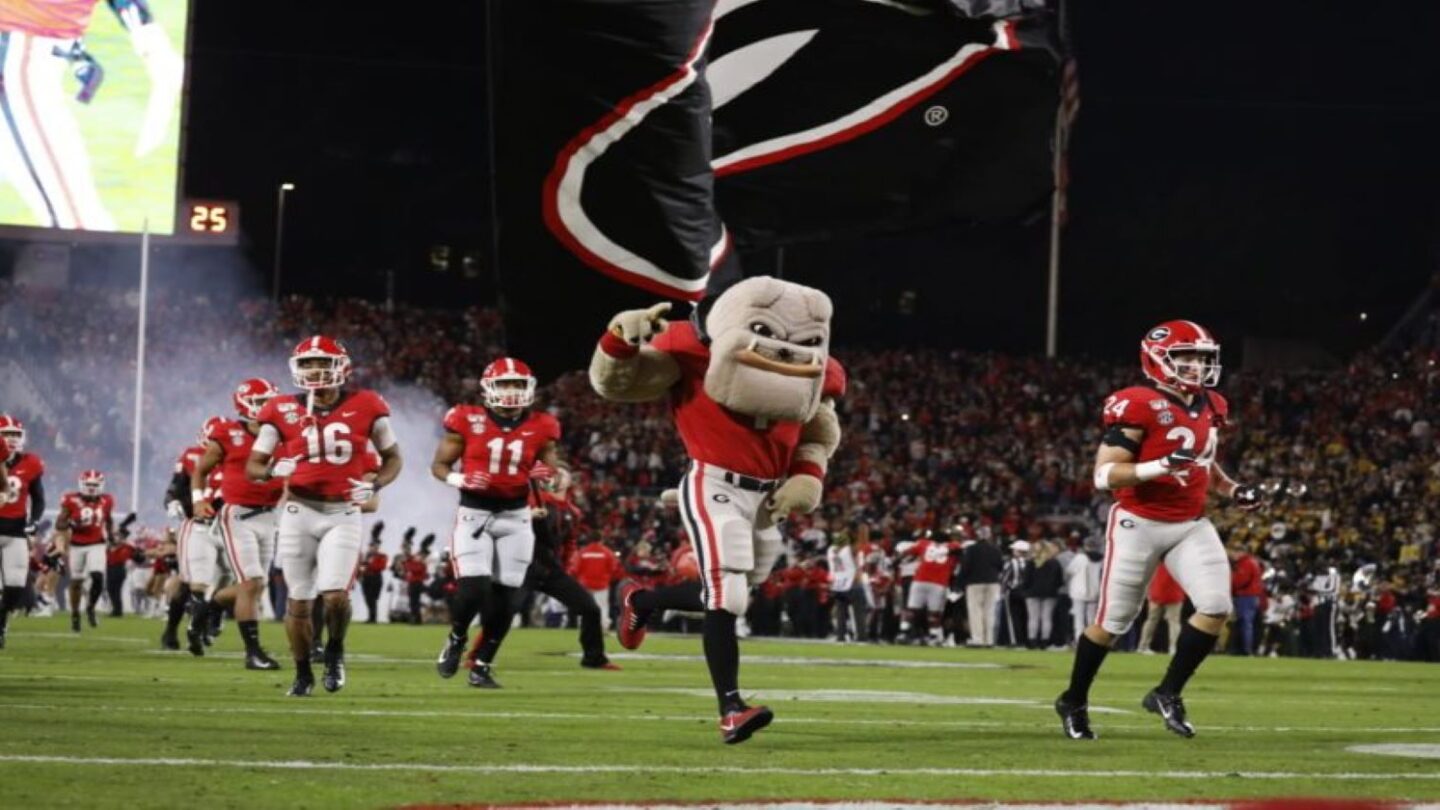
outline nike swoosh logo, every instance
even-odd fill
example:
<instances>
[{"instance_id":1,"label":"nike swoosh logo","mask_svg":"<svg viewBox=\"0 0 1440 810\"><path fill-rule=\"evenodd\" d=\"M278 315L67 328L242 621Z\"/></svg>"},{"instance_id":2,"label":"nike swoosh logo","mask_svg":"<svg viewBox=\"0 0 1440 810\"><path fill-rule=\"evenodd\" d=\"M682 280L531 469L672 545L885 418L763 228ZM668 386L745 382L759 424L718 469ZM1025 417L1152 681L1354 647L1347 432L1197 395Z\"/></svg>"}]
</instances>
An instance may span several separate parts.
<instances>
[{"instance_id":1,"label":"nike swoosh logo","mask_svg":"<svg viewBox=\"0 0 1440 810\"><path fill-rule=\"evenodd\" d=\"M525 436L533 435L533 431L520 431L520 435Z\"/></svg>"},{"instance_id":2,"label":"nike swoosh logo","mask_svg":"<svg viewBox=\"0 0 1440 810\"><path fill-rule=\"evenodd\" d=\"M720 725L722 731L727 732L734 731L739 725L733 722L723 721Z\"/></svg>"},{"instance_id":3,"label":"nike swoosh logo","mask_svg":"<svg viewBox=\"0 0 1440 810\"><path fill-rule=\"evenodd\" d=\"M355 415L356 412L352 411L347 411L340 414L341 417L349 417Z\"/></svg>"}]
</instances>

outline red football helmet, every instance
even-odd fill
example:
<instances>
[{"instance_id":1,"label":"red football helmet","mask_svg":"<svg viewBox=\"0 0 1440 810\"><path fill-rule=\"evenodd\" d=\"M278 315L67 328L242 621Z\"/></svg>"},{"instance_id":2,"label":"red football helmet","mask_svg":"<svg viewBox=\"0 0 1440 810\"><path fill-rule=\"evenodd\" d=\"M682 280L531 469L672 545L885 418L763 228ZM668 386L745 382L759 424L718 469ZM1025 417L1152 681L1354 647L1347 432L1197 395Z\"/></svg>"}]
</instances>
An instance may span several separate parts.
<instances>
[{"instance_id":1,"label":"red football helmet","mask_svg":"<svg viewBox=\"0 0 1440 810\"><path fill-rule=\"evenodd\" d=\"M279 394L278 388L271 382L262 378L250 378L239 384L232 397L236 411L241 417L252 420L258 418L260 412L266 402Z\"/></svg>"},{"instance_id":2,"label":"red football helmet","mask_svg":"<svg viewBox=\"0 0 1440 810\"><path fill-rule=\"evenodd\" d=\"M224 423L223 417L217 416L212 416L204 422L198 436L197 443L203 447L209 440L209 434L216 428Z\"/></svg>"},{"instance_id":3,"label":"red football helmet","mask_svg":"<svg viewBox=\"0 0 1440 810\"><path fill-rule=\"evenodd\" d=\"M1156 383L1190 393L1195 393L1218 384L1221 372L1220 345L1205 328L1191 321L1173 320L1163 323L1150 330L1141 342L1141 366L1145 375ZM1195 356L1186 358L1176 358L1180 354L1190 354Z\"/></svg>"},{"instance_id":4,"label":"red football helmet","mask_svg":"<svg viewBox=\"0 0 1440 810\"><path fill-rule=\"evenodd\" d=\"M0 438L3 438L4 444L9 451L6 455L23 452L25 444L25 430L23 425L18 419L6 414L0 414Z\"/></svg>"},{"instance_id":5,"label":"red football helmet","mask_svg":"<svg viewBox=\"0 0 1440 810\"><path fill-rule=\"evenodd\" d=\"M101 471L93 469L83 470L79 478L79 489L82 495L89 497L98 497L104 489L105 477Z\"/></svg>"},{"instance_id":6,"label":"red football helmet","mask_svg":"<svg viewBox=\"0 0 1440 810\"><path fill-rule=\"evenodd\" d=\"M504 357L494 361L485 368L480 383L485 406L493 408L525 408L533 404L537 381L528 366L521 361L513 358Z\"/></svg>"},{"instance_id":7,"label":"red football helmet","mask_svg":"<svg viewBox=\"0 0 1440 810\"><path fill-rule=\"evenodd\" d=\"M301 341L293 351L289 363L294 383L303 390L315 390L341 387L346 381L352 365L347 351L339 341L322 335L315 335Z\"/></svg>"}]
</instances>

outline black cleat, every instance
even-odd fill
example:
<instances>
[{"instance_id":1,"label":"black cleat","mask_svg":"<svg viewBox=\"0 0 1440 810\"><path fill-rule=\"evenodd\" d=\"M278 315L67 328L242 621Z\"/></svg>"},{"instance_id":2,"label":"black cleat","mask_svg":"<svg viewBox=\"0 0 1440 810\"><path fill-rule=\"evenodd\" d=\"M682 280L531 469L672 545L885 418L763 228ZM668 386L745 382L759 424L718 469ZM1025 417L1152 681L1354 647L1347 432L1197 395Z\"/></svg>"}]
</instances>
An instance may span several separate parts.
<instances>
[{"instance_id":1,"label":"black cleat","mask_svg":"<svg viewBox=\"0 0 1440 810\"><path fill-rule=\"evenodd\" d=\"M282 669L279 663L272 658L261 648L253 653L247 653L245 660L245 669L250 670L273 671Z\"/></svg>"},{"instance_id":2,"label":"black cleat","mask_svg":"<svg viewBox=\"0 0 1440 810\"><path fill-rule=\"evenodd\" d=\"M180 650L180 645L176 634L172 632L166 632L162 634L161 641L162 650L172 651L176 651Z\"/></svg>"},{"instance_id":3,"label":"black cleat","mask_svg":"<svg viewBox=\"0 0 1440 810\"><path fill-rule=\"evenodd\" d=\"M723 742L728 745L741 743L749 739L753 734L769 725L773 720L773 712L764 706L749 707L744 706L723 715L719 724Z\"/></svg>"},{"instance_id":4,"label":"black cleat","mask_svg":"<svg viewBox=\"0 0 1440 810\"><path fill-rule=\"evenodd\" d=\"M292 685L286 694L290 697L307 697L312 695L315 686L313 675L306 673L304 674L298 673Z\"/></svg>"},{"instance_id":5,"label":"black cleat","mask_svg":"<svg viewBox=\"0 0 1440 810\"><path fill-rule=\"evenodd\" d=\"M98 626L97 616L93 608L87 609L87 615L88 625L92 628L97 628Z\"/></svg>"},{"instance_id":6,"label":"black cleat","mask_svg":"<svg viewBox=\"0 0 1440 810\"><path fill-rule=\"evenodd\" d=\"M458 671L461 659L465 649L467 638L457 638L452 634L450 634L436 662L436 668L440 677L448 679L454 676Z\"/></svg>"},{"instance_id":7,"label":"black cleat","mask_svg":"<svg viewBox=\"0 0 1440 810\"><path fill-rule=\"evenodd\" d=\"M189 651L193 656L202 657L205 655L205 645L202 633L196 628L187 628L186 633Z\"/></svg>"},{"instance_id":8,"label":"black cleat","mask_svg":"<svg viewBox=\"0 0 1440 810\"><path fill-rule=\"evenodd\" d=\"M1178 695L1171 695L1153 688L1142 700L1142 707L1148 711L1161 716L1167 729L1180 736L1191 739L1196 733L1194 728L1187 720L1186 711L1182 698Z\"/></svg>"},{"instance_id":9,"label":"black cleat","mask_svg":"<svg viewBox=\"0 0 1440 810\"><path fill-rule=\"evenodd\" d=\"M490 665L476 662L470 671L468 681L469 685L476 688L497 689L502 687L493 677Z\"/></svg>"},{"instance_id":10,"label":"black cleat","mask_svg":"<svg viewBox=\"0 0 1440 810\"><path fill-rule=\"evenodd\" d=\"M322 680L322 684L326 691L332 693L340 691L346 685L346 673L343 652L337 651L333 652L327 652Z\"/></svg>"},{"instance_id":11,"label":"black cleat","mask_svg":"<svg viewBox=\"0 0 1440 810\"><path fill-rule=\"evenodd\" d=\"M1054 703L1055 710L1062 720L1062 725L1065 736L1070 739L1081 740L1094 740L1097 736L1091 728L1088 713L1088 705L1071 703L1063 694Z\"/></svg>"},{"instance_id":12,"label":"black cleat","mask_svg":"<svg viewBox=\"0 0 1440 810\"><path fill-rule=\"evenodd\" d=\"M78 613L71 613L71 627L73 633L81 633L81 620Z\"/></svg>"},{"instance_id":13,"label":"black cleat","mask_svg":"<svg viewBox=\"0 0 1440 810\"><path fill-rule=\"evenodd\" d=\"M324 662L325 654L323 645L318 642L312 647L310 660L315 663L319 663Z\"/></svg>"}]
</instances>

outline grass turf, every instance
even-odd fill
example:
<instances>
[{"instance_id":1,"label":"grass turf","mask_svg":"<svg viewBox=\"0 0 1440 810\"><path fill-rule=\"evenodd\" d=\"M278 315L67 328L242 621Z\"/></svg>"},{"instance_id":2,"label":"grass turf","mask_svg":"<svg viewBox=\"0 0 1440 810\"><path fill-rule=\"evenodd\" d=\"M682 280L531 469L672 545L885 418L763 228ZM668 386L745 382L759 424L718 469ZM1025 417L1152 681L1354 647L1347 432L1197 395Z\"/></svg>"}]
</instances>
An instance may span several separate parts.
<instances>
[{"instance_id":1,"label":"grass turf","mask_svg":"<svg viewBox=\"0 0 1440 810\"><path fill-rule=\"evenodd\" d=\"M1111 655L1092 695L1096 712L1097 743L1062 740L1049 703L1067 678L1070 656L1062 653L948 650L753 641L745 643L741 685L777 711L776 723L740 747L720 745L698 639L651 637L640 659L620 659L624 672L582 671L571 631L535 630L513 632L496 666L502 691L473 690L461 676L442 682L432 668L445 629L354 625L349 642L349 686L301 701L284 697L291 673L243 671L233 623L206 659L158 651L159 622L139 619L109 620L72 638L66 618L16 619L0 662L0 778L7 806L375 807L408 804L578 800L919 799L1109 800L1308 796L1440 799L1440 762L1349 753L1354 743L1440 743L1440 668L1417 664L1212 657L1186 693L1200 736L1188 741L1169 735L1137 702L1164 669L1163 657ZM273 654L285 649L280 625L266 623L261 634ZM1380 779L1338 778L1350 774L1386 774Z\"/></svg>"}]
</instances>

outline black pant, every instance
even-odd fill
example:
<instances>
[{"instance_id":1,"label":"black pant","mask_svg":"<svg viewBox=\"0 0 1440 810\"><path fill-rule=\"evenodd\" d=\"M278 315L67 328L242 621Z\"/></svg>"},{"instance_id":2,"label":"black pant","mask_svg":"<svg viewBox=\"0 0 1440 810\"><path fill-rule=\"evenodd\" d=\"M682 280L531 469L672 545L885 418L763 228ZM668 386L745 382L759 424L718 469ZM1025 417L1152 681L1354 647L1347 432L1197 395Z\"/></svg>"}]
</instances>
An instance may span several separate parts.
<instances>
[{"instance_id":1,"label":"black pant","mask_svg":"<svg viewBox=\"0 0 1440 810\"><path fill-rule=\"evenodd\" d=\"M123 613L123 587L126 577L126 566L122 564L117 566L107 566L105 579L107 592L111 605L111 617L121 617Z\"/></svg>"},{"instance_id":2,"label":"black pant","mask_svg":"<svg viewBox=\"0 0 1440 810\"><path fill-rule=\"evenodd\" d=\"M378 619L378 600L382 591L383 576L379 574L367 573L361 577L361 589L368 613L366 623L376 623Z\"/></svg>"},{"instance_id":3,"label":"black pant","mask_svg":"<svg viewBox=\"0 0 1440 810\"><path fill-rule=\"evenodd\" d=\"M606 660L603 637L603 627L599 606L589 591L560 569L536 564L531 567L526 585L531 589L555 598L563 604L571 616L579 618L579 639L585 661L598 663Z\"/></svg>"},{"instance_id":4,"label":"black pant","mask_svg":"<svg viewBox=\"0 0 1440 810\"><path fill-rule=\"evenodd\" d=\"M410 609L410 624L421 624L423 621L421 603L421 598L425 587L423 582L412 582L408 584L408 594Z\"/></svg>"},{"instance_id":5,"label":"black pant","mask_svg":"<svg viewBox=\"0 0 1440 810\"><path fill-rule=\"evenodd\" d=\"M1338 629L1335 625L1335 603L1331 601L1319 601L1315 604L1312 619L1314 630L1314 653L1317 658L1329 658L1334 656Z\"/></svg>"}]
</instances>

